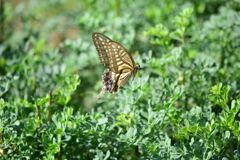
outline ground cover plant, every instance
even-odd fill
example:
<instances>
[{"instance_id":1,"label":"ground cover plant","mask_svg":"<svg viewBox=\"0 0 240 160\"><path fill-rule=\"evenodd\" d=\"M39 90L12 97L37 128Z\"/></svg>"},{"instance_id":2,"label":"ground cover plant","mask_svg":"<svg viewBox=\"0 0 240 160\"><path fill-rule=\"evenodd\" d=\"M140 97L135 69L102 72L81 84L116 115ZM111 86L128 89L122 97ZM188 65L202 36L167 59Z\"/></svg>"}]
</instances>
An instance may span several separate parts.
<instances>
[{"instance_id":1,"label":"ground cover plant","mask_svg":"<svg viewBox=\"0 0 240 160\"><path fill-rule=\"evenodd\" d=\"M76 0L35 0L7 1L1 0L0 5L0 143L0 159L93 159L97 160L106 159L180 159L240 159L240 53L240 0L197 0L193 1L189 0L134 1L108 0L95 1L91 0L80 1ZM100 63L97 52L91 38L94 32L103 33L113 40L122 44L129 52L141 67L134 80L131 80L114 95L106 92L98 101L94 101L101 89L102 85L101 78L104 68Z\"/></svg>"}]
</instances>

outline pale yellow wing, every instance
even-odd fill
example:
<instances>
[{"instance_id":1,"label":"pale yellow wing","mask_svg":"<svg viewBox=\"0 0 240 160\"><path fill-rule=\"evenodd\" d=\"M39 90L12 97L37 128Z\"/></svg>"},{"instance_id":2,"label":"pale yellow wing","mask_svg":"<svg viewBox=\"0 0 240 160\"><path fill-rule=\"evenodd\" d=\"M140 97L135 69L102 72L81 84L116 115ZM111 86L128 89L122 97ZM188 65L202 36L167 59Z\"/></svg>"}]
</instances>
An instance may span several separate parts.
<instances>
[{"instance_id":1,"label":"pale yellow wing","mask_svg":"<svg viewBox=\"0 0 240 160\"><path fill-rule=\"evenodd\" d=\"M98 53L101 64L106 68L107 68L104 72L102 76L102 83L103 85L102 90L96 99L96 100L100 98L104 93L106 91L115 94L119 88L120 87L125 85L131 77L132 75L136 73L137 69L141 66L135 64L135 63L132 57L124 47L120 44L111 40L111 39L104 35L99 33L93 33L92 36L93 41Z\"/></svg>"},{"instance_id":2,"label":"pale yellow wing","mask_svg":"<svg viewBox=\"0 0 240 160\"><path fill-rule=\"evenodd\" d=\"M124 47L120 44L111 40L111 39L102 34L98 33L93 33L92 38L95 46L98 52L99 58L101 63L105 68L109 68L112 71L116 73L133 71L135 63L132 57Z\"/></svg>"},{"instance_id":3,"label":"pale yellow wing","mask_svg":"<svg viewBox=\"0 0 240 160\"><path fill-rule=\"evenodd\" d=\"M118 86L121 87L119 86L124 86L128 81L131 77L133 72L128 72L120 74L118 82Z\"/></svg>"}]
</instances>

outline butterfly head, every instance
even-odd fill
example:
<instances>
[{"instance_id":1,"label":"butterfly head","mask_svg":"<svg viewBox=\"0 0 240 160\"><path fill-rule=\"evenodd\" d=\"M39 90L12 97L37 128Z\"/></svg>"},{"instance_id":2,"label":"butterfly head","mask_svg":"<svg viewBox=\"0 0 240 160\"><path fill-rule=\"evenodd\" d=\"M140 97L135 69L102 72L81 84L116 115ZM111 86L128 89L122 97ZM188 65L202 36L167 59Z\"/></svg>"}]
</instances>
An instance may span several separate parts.
<instances>
[{"instance_id":1,"label":"butterfly head","mask_svg":"<svg viewBox=\"0 0 240 160\"><path fill-rule=\"evenodd\" d=\"M133 75L135 76L138 70L139 68L140 70L140 64L139 66L138 64L134 66Z\"/></svg>"},{"instance_id":2,"label":"butterfly head","mask_svg":"<svg viewBox=\"0 0 240 160\"><path fill-rule=\"evenodd\" d=\"M140 65L138 63L137 66L136 64L134 68L139 69L140 69Z\"/></svg>"}]
</instances>

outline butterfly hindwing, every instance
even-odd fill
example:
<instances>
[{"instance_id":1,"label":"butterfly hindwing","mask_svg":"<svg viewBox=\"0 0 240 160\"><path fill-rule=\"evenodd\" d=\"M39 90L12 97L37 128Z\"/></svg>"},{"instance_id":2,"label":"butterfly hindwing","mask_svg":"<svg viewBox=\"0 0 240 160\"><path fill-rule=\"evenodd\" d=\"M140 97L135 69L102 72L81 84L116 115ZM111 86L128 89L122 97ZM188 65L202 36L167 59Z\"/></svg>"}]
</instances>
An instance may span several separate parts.
<instances>
[{"instance_id":1,"label":"butterfly hindwing","mask_svg":"<svg viewBox=\"0 0 240 160\"><path fill-rule=\"evenodd\" d=\"M113 72L109 69L106 69L103 74L102 77L102 81L103 87L102 85L102 90L96 99L96 100L100 98L104 93L106 91L111 92L109 93L115 94L120 86L118 85L117 81L119 78L120 74L117 74Z\"/></svg>"}]
</instances>

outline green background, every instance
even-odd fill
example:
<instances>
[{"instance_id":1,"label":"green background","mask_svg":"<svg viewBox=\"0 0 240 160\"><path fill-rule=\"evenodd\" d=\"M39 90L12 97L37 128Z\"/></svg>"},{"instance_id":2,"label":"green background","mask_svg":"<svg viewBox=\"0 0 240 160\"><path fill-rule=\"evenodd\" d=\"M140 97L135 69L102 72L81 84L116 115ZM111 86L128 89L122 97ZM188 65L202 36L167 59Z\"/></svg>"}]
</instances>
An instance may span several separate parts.
<instances>
[{"instance_id":1,"label":"green background","mask_svg":"<svg viewBox=\"0 0 240 160\"><path fill-rule=\"evenodd\" d=\"M34 0L1 0L0 21L0 159L158 159L240 159L240 128L239 124L240 98L240 0L181 0L177 1L169 0L137 0L101 0L97 1L91 0L44 0L40 1ZM107 92L96 103L94 100L100 92L102 85L101 78L104 68L100 63L97 52L91 38L94 32L102 33L125 47L141 67L134 80L131 80L114 95Z\"/></svg>"}]
</instances>

